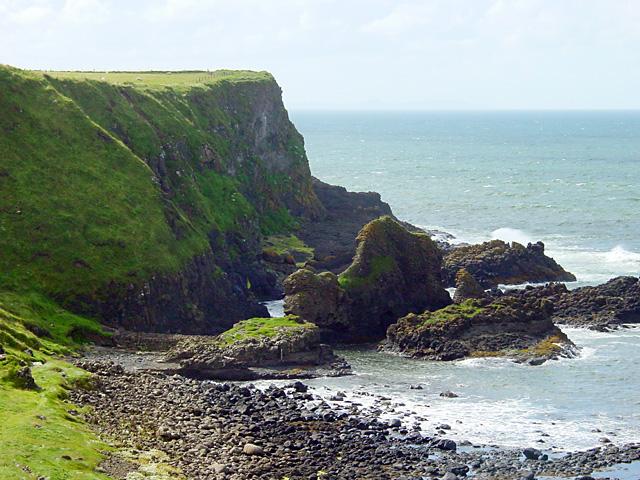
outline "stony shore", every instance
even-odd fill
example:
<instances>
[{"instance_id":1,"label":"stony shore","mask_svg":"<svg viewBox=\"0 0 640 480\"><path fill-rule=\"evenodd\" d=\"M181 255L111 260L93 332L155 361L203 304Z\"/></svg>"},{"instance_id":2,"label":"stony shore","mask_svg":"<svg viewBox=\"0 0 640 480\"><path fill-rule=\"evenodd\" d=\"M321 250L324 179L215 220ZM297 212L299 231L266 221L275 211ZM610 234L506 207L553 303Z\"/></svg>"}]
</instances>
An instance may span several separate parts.
<instances>
[{"instance_id":1,"label":"stony shore","mask_svg":"<svg viewBox=\"0 0 640 480\"><path fill-rule=\"evenodd\" d=\"M158 450L165 452L171 464L179 468L188 478L197 480L300 479L488 479L532 479L546 476L589 479L591 471L640 460L640 444L621 446L609 445L552 459L527 444L520 449L496 449L448 439L445 424L435 432L420 431L418 424L405 424L401 419L381 420L378 415L357 402L347 400L337 391L329 403L299 382L261 390L248 383L218 383L196 380L164 372L136 368L135 354L106 355L94 353L93 357L79 361L80 366L94 373L94 382L87 388L72 392L71 401L92 407L86 418L102 436L118 445L145 451ZM123 478L122 468L109 472L113 462L106 461L103 466L106 471Z\"/></svg>"}]
</instances>

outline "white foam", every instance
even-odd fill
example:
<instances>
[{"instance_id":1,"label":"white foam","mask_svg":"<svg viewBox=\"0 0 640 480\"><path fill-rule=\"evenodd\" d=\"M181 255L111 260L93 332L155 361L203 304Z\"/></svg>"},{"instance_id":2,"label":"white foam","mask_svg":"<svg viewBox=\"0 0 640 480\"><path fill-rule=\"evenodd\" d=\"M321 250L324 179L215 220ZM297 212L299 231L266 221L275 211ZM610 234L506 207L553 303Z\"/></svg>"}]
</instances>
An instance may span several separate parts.
<instances>
[{"instance_id":1,"label":"white foam","mask_svg":"<svg viewBox=\"0 0 640 480\"><path fill-rule=\"evenodd\" d=\"M502 240L509 243L514 241L523 245L526 245L533 242L529 234L521 230L513 228L507 227L502 227L491 232L491 239L497 239Z\"/></svg>"}]
</instances>

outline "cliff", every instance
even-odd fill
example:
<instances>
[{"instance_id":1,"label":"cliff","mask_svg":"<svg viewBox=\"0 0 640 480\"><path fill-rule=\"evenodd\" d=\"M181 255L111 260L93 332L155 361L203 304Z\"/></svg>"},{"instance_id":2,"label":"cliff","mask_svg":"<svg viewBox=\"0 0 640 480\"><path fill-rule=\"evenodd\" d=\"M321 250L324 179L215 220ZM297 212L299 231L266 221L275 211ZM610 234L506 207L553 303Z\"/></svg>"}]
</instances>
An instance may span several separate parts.
<instances>
[{"instance_id":1,"label":"cliff","mask_svg":"<svg viewBox=\"0 0 640 480\"><path fill-rule=\"evenodd\" d=\"M191 333L211 333L223 330L241 318L267 314L254 297L270 281L258 259L263 235L288 232L301 221L321 217L325 211L314 192L302 138L291 123L282 102L280 87L266 72L40 73L0 66L0 286L5 290L42 292L77 312L92 315L128 328Z\"/></svg>"}]
</instances>

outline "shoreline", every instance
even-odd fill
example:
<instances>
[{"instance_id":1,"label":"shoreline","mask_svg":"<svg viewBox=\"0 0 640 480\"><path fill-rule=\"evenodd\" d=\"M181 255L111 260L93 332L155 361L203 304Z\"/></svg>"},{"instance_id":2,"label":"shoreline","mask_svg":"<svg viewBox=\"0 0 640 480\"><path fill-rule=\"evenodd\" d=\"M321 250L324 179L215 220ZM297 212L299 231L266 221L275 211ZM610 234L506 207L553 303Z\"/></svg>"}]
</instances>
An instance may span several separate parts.
<instances>
[{"instance_id":1,"label":"shoreline","mask_svg":"<svg viewBox=\"0 0 640 480\"><path fill-rule=\"evenodd\" d=\"M121 365L100 361L98 356L89 361L80 360L77 365L95 373L92 389L73 391L70 399L76 403L93 407L86 419L102 436L120 446L165 452L168 456L167 463L182 470L191 479L205 479L312 478L340 479L345 478L444 478L454 480L470 475L478 479L503 478L538 478L542 475L562 478L589 475L594 470L629 462L632 466L640 460L640 443L617 446L612 444L580 452L576 451L544 460L545 453L528 444L517 449L475 445L463 440L452 441L447 434L450 427L443 425L434 434L422 432L418 424L398 418L382 419L380 411L366 409L362 402L349 401L337 391L331 403L312 393L306 384L298 381L288 383L283 387L270 386L258 389L251 381L230 383L195 380L162 372L126 371ZM525 453L532 458L538 456L539 460L526 459Z\"/></svg>"},{"instance_id":2,"label":"shoreline","mask_svg":"<svg viewBox=\"0 0 640 480\"><path fill-rule=\"evenodd\" d=\"M359 478L406 479L425 478L454 480L469 477L479 479L533 479L614 478L633 480L635 469L640 469L640 443L608 443L592 448L578 449L561 446L556 449L525 441L516 448L469 440L474 438L465 433L465 423L460 423L455 410L440 425L426 427L419 414L405 415L413 407L391 393L363 391L356 397L333 384L318 386L324 380L219 382L186 378L171 371L155 370L163 354L101 347L93 349L75 363L94 374L94 389L73 391L70 400L80 405L93 407L87 417L89 424L105 439L121 448L164 452L166 463L183 471L188 478L213 480L322 478L327 479ZM259 447L261 454L245 453L246 443ZM540 460L525 459L525 449L528 455L540 456ZM592 471L607 472L591 477ZM435 387L424 385L425 390Z\"/></svg>"}]
</instances>

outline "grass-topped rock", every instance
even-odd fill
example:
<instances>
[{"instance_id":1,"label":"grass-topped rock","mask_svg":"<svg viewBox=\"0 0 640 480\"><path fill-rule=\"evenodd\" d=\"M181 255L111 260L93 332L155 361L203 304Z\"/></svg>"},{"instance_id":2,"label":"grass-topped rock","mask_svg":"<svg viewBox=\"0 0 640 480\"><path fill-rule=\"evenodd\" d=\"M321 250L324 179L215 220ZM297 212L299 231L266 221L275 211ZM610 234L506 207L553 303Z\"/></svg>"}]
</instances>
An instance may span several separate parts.
<instances>
[{"instance_id":1,"label":"grass-topped rock","mask_svg":"<svg viewBox=\"0 0 640 480\"><path fill-rule=\"evenodd\" d=\"M501 284L516 284L555 281L575 281L576 277L568 272L553 259L545 254L543 242L529 243L526 247L516 242L508 243L501 240L493 240L482 244L461 246L452 249L445 255L443 263L443 280L446 286L456 286L456 276L460 269L465 269L485 288L491 288Z\"/></svg>"},{"instance_id":2,"label":"grass-topped rock","mask_svg":"<svg viewBox=\"0 0 640 480\"><path fill-rule=\"evenodd\" d=\"M350 266L338 276L328 272L317 275L308 270L300 270L289 277L285 282L285 311L297 315L320 326L327 335L338 341L350 342L374 341L383 338L387 327L399 317L408 313L440 308L451 302L449 295L442 287L440 279L441 256L438 249L427 234L411 233L390 216L384 216L370 222L358 233L356 254Z\"/></svg>"},{"instance_id":3,"label":"grass-topped rock","mask_svg":"<svg viewBox=\"0 0 640 480\"><path fill-rule=\"evenodd\" d=\"M574 348L572 342L552 323L553 304L548 299L544 288L533 288L513 292L494 298L468 299L436 311L407 315L388 328L386 342L382 349L414 357L435 360L453 360L468 357L506 356L519 360L528 360L535 364L562 356L571 356Z\"/></svg>"},{"instance_id":4,"label":"grass-topped rock","mask_svg":"<svg viewBox=\"0 0 640 480\"><path fill-rule=\"evenodd\" d=\"M343 374L349 367L334 356L329 346L321 344L318 327L295 316L289 315L284 317L274 318L253 318L239 322L230 329L213 338L197 337L183 340L167 353L167 360L180 363L182 373L199 378L224 379L287 378L312 377L321 374Z\"/></svg>"}]
</instances>

